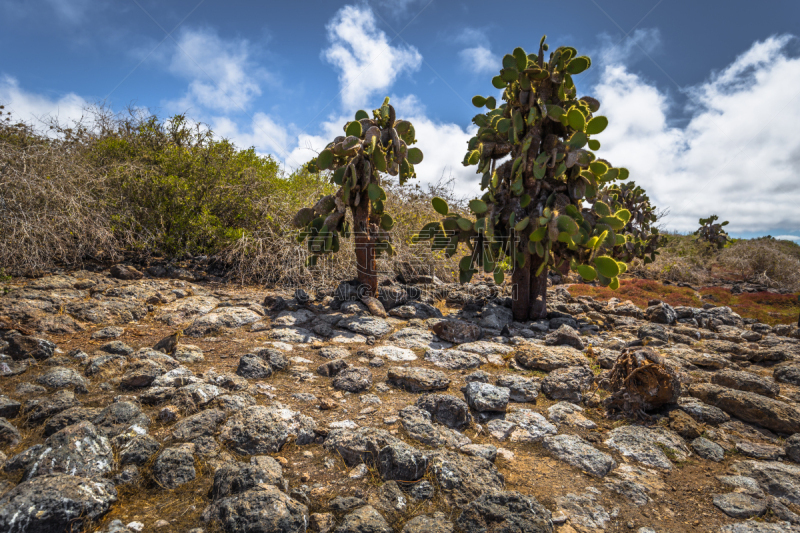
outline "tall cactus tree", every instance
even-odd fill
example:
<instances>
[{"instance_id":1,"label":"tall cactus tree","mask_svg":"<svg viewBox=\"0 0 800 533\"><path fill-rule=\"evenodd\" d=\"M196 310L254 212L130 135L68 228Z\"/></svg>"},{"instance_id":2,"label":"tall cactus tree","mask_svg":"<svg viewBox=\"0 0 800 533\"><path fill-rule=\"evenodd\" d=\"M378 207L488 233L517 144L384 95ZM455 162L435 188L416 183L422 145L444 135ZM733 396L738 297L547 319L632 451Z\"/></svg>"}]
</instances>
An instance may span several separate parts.
<instances>
[{"instance_id":1,"label":"tall cactus tree","mask_svg":"<svg viewBox=\"0 0 800 533\"><path fill-rule=\"evenodd\" d=\"M432 239L432 248L445 250L446 255L455 255L459 243L466 243L472 253L459 261L461 282L468 282L479 267L493 273L497 284L503 281L502 263L513 265L512 283L515 291L512 307L514 318L521 321L546 317L547 268L573 268L586 280L597 280L602 286L619 287L618 275L626 270L626 265L614 259L614 249L638 240L636 235L623 233L626 226L637 215L619 205L612 194L603 202L597 192L614 181L627 179L629 172L594 156L601 144L591 137L602 132L608 124L606 117L596 115L601 103L590 97L577 98L573 77L590 68L591 60L570 47L558 48L545 59L548 46L542 37L538 53L529 55L520 47L503 58L500 73L492 79L493 87L504 90L499 107L494 97L475 96L472 101L475 106L488 109L472 119L479 129L469 141L464 166L476 165L485 195L468 203L475 220L450 213L447 204L438 198L433 201L434 208L446 218L425 226L416 239ZM510 160L498 165L497 161L507 156Z\"/></svg>"},{"instance_id":2,"label":"tall cactus tree","mask_svg":"<svg viewBox=\"0 0 800 533\"><path fill-rule=\"evenodd\" d=\"M711 217L699 219L700 227L694 233L699 239L717 247L717 249L722 249L731 241L729 236L722 228L728 225L730 221L726 221L719 223L715 222L720 218L716 215L709 216Z\"/></svg>"},{"instance_id":3,"label":"tall cactus tree","mask_svg":"<svg viewBox=\"0 0 800 533\"><path fill-rule=\"evenodd\" d=\"M392 217L384 211L385 193L381 185L381 174L398 175L401 186L407 180L416 176L414 166L422 161L424 154L417 148L408 148L416 142L415 129L410 122L396 119L395 111L386 97L381 108L372 111L372 119L363 109L356 112L354 120L344 124L344 136L337 136L308 166L312 172L323 170L331 171L330 180L340 188L335 194L323 197L313 207L301 209L294 218L295 226L302 229L298 238L300 242L306 239L309 252L308 266L315 265L319 257L340 250L340 238L347 238L354 234L359 283L366 287L368 295L377 296L376 257L383 253L394 255L389 233L394 223ZM348 206L352 214L353 228L346 219Z\"/></svg>"},{"instance_id":4,"label":"tall cactus tree","mask_svg":"<svg viewBox=\"0 0 800 533\"><path fill-rule=\"evenodd\" d=\"M656 209L651 203L649 197L644 190L634 182L616 182L606 185L598 192L597 197L609 205L616 205L633 213L623 229L616 233L623 234L626 238L625 245L614 247L612 251L615 259L625 262L629 262L636 258L642 259L645 264L655 261L655 257L659 254L658 249L664 242L665 238L653 224L658 220Z\"/></svg>"}]
</instances>

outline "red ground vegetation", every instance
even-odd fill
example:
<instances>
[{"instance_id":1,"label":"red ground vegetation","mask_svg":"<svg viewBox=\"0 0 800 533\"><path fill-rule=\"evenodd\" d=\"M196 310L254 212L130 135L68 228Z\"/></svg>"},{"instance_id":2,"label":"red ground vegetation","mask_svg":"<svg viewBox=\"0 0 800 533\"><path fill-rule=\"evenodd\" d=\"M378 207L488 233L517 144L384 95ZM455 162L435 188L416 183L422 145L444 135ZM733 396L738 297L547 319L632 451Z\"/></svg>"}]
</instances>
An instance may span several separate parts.
<instances>
[{"instance_id":1,"label":"red ground vegetation","mask_svg":"<svg viewBox=\"0 0 800 533\"><path fill-rule=\"evenodd\" d=\"M733 294L727 289L716 287L705 287L695 291L688 287L680 287L673 285L665 285L657 281L640 279L621 280L620 288L615 291L605 288L582 284L569 285L569 292L574 296L591 296L599 300L606 300L615 297L623 301L630 300L639 307L646 308L649 300L657 299L676 306L702 307L703 303L712 303L719 306L729 306L737 313L746 318L753 318L770 325L796 323L800 309L797 294L776 294L768 292Z\"/></svg>"}]
</instances>

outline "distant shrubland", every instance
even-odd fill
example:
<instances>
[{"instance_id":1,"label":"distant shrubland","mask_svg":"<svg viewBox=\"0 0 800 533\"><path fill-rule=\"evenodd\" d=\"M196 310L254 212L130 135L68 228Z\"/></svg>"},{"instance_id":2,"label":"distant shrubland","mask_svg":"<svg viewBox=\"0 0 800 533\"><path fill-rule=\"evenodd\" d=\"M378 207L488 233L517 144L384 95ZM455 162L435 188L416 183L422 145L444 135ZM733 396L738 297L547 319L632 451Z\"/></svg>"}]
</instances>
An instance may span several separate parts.
<instances>
[{"instance_id":1,"label":"distant shrubland","mask_svg":"<svg viewBox=\"0 0 800 533\"><path fill-rule=\"evenodd\" d=\"M305 266L306 246L297 242L292 220L298 209L334 190L326 176L309 172L305 167L286 173L272 156L262 156L251 148L240 148L180 115L167 119L136 112L116 114L97 108L89 110L82 121L69 125L50 123L50 129L0 119L0 274L18 276L125 260L145 262L152 258L175 259L200 255L210 256L237 280L273 284L296 283L312 279ZM683 282L701 286L716 278L747 280L778 288L800 291L800 245L771 238L733 241L720 250L692 235L668 234L655 262L645 266L635 260L626 276ZM444 197L453 210L466 208L446 185L425 189L392 181L383 184L387 194L386 209L393 213L395 224L392 233L397 256L378 263L384 271L397 273L409 267L421 250L410 244L413 233L438 216L430 204L434 196ZM353 254L340 254L316 268L315 279L351 279L355 274ZM458 280L458 264L435 251L436 274L449 281Z\"/></svg>"},{"instance_id":2,"label":"distant shrubland","mask_svg":"<svg viewBox=\"0 0 800 533\"><path fill-rule=\"evenodd\" d=\"M278 283L302 280L310 275L303 265L306 247L296 242L291 220L299 208L333 190L326 176L308 172L305 167L286 173L272 156L261 156L252 148L243 149L179 115L166 120L137 112L115 115L102 108L89 109L81 122L67 125L51 122L47 135L28 124L0 121L0 267L12 275L26 275L59 267L78 267L88 262L105 263L125 259L145 262L151 257L176 258L208 254L243 281ZM415 230L434 214L429 202L433 195L448 195L442 187L425 193L419 188L388 183L386 205L397 212L394 234L401 264L411 256L406 244ZM354 274L355 266L347 253L341 259L321 266L319 274L343 279ZM440 265L440 274L446 276L451 265Z\"/></svg>"}]
</instances>

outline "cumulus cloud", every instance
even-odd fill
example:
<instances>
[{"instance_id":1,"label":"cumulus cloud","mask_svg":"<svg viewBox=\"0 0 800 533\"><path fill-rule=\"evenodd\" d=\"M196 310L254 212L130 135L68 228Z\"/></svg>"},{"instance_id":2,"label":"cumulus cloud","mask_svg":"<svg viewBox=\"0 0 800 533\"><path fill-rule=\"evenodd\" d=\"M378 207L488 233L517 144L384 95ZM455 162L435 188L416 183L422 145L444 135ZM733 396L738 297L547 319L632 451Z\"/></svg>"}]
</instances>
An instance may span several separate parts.
<instances>
[{"instance_id":1,"label":"cumulus cloud","mask_svg":"<svg viewBox=\"0 0 800 533\"><path fill-rule=\"evenodd\" d=\"M247 109L254 99L261 95L261 82L268 77L266 72L257 66L251 58L251 44L245 40L227 40L208 29L185 29L180 31L168 68L174 74L189 80L189 85L186 93L180 100L168 103L170 107L186 110L198 106L213 110L227 112L237 112Z\"/></svg>"},{"instance_id":2,"label":"cumulus cloud","mask_svg":"<svg viewBox=\"0 0 800 533\"><path fill-rule=\"evenodd\" d=\"M54 118L63 123L68 123L81 119L84 109L90 104L84 99L72 92L56 98L51 98L28 91L20 87L18 80L5 74L0 79L0 105L5 105L5 111L12 112L12 120L25 122L37 126L41 126L41 121L46 121L50 118Z\"/></svg>"},{"instance_id":3,"label":"cumulus cloud","mask_svg":"<svg viewBox=\"0 0 800 533\"><path fill-rule=\"evenodd\" d=\"M91 5L90 0L46 0L61 20L74 24L83 20L87 10Z\"/></svg>"},{"instance_id":4,"label":"cumulus cloud","mask_svg":"<svg viewBox=\"0 0 800 533\"><path fill-rule=\"evenodd\" d=\"M477 74L481 74L498 71L501 64L500 58L491 52L491 50L483 46L477 46L464 49L459 52L459 56L464 67Z\"/></svg>"},{"instance_id":5,"label":"cumulus cloud","mask_svg":"<svg viewBox=\"0 0 800 533\"><path fill-rule=\"evenodd\" d=\"M472 195L479 191L479 177L475 172L475 167L464 167L461 163L466 152L468 140L475 134L478 128L472 125L465 128L453 123L441 122L429 118L424 105L414 94L402 97L392 97L392 102L399 117L411 121L415 128L418 147L423 151L424 161L416 167L418 183L433 185L442 180L455 179L458 195Z\"/></svg>"},{"instance_id":6,"label":"cumulus cloud","mask_svg":"<svg viewBox=\"0 0 800 533\"><path fill-rule=\"evenodd\" d=\"M418 9L424 9L430 2L430 0L377 0L376 4L389 10L393 16L398 17L406 15L410 12L410 8L415 4L419 4L420 8Z\"/></svg>"},{"instance_id":7,"label":"cumulus cloud","mask_svg":"<svg viewBox=\"0 0 800 533\"><path fill-rule=\"evenodd\" d=\"M708 80L685 90L690 104L680 110L667 94L620 62L607 63L602 71L602 78L593 91L602 103L601 112L609 117L610 126L598 139L603 143L599 155L631 170L631 178L644 186L658 206L671 208L665 224L672 229L683 231L695 229L699 218L714 214L730 222L729 230L734 233L763 232L800 227L800 182L797 178L800 167L800 139L795 132L800 116L800 101L794 89L800 85L800 59L787 52L792 36L775 36L755 43L725 68L712 74ZM690 120L683 126L673 125L668 118L682 111L688 113Z\"/></svg>"},{"instance_id":8,"label":"cumulus cloud","mask_svg":"<svg viewBox=\"0 0 800 533\"><path fill-rule=\"evenodd\" d=\"M388 89L403 72L413 72L419 69L423 58L415 47L409 46L393 46L385 33L377 27L375 16L368 6L348 6L341 8L327 26L328 39L330 44L323 52L323 57L340 71L339 76L342 104L345 111L354 111L370 101L372 96Z\"/></svg>"},{"instance_id":9,"label":"cumulus cloud","mask_svg":"<svg viewBox=\"0 0 800 533\"><path fill-rule=\"evenodd\" d=\"M779 235L781 236L776 236L775 239L782 240L796 241L800 240L800 236L790 235Z\"/></svg>"},{"instance_id":10,"label":"cumulus cloud","mask_svg":"<svg viewBox=\"0 0 800 533\"><path fill-rule=\"evenodd\" d=\"M288 147L293 145L294 141L286 127L277 122L274 118L262 112L257 112L252 117L251 121L243 127L229 117L221 116L210 118L209 125L214 133L231 141L239 148L255 147L259 153L272 153L282 159L286 158L289 165L294 166L301 165L291 157Z\"/></svg>"}]
</instances>

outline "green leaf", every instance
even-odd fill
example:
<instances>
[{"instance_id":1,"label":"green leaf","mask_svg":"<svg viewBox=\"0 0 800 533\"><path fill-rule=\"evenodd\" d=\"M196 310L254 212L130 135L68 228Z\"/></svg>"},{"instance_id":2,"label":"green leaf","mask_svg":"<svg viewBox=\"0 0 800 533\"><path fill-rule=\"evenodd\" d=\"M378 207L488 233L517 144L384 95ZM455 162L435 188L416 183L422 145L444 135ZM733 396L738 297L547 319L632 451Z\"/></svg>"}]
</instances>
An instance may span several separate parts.
<instances>
[{"instance_id":1,"label":"green leaf","mask_svg":"<svg viewBox=\"0 0 800 533\"><path fill-rule=\"evenodd\" d=\"M611 290L615 290L619 288L620 282L619 284L619 279L615 276L610 282L608 286Z\"/></svg>"},{"instance_id":2,"label":"green leaf","mask_svg":"<svg viewBox=\"0 0 800 533\"><path fill-rule=\"evenodd\" d=\"M547 70L535 67L530 69L526 69L526 73L530 79L535 80L542 80L550 76Z\"/></svg>"},{"instance_id":3,"label":"green leaf","mask_svg":"<svg viewBox=\"0 0 800 533\"><path fill-rule=\"evenodd\" d=\"M473 199L468 204L470 209L476 214L481 214L485 213L488 209L487 204L481 200L477 199Z\"/></svg>"},{"instance_id":4,"label":"green leaf","mask_svg":"<svg viewBox=\"0 0 800 533\"><path fill-rule=\"evenodd\" d=\"M585 56L580 56L573 59L567 64L566 68L566 72L573 75L579 74L583 72L588 69L591 65L591 61L589 57Z\"/></svg>"},{"instance_id":5,"label":"green leaf","mask_svg":"<svg viewBox=\"0 0 800 533\"><path fill-rule=\"evenodd\" d=\"M514 56L510 54L506 54L503 58L502 60L502 64L504 69L515 68L516 70L517 64L517 60Z\"/></svg>"},{"instance_id":6,"label":"green leaf","mask_svg":"<svg viewBox=\"0 0 800 533\"><path fill-rule=\"evenodd\" d=\"M547 226L541 226L532 232L529 238L530 242L538 242L544 239L547 234Z\"/></svg>"},{"instance_id":7,"label":"green leaf","mask_svg":"<svg viewBox=\"0 0 800 533\"><path fill-rule=\"evenodd\" d=\"M588 141L588 145L591 150L599 150L601 146L601 143L596 140L592 139Z\"/></svg>"},{"instance_id":8,"label":"green leaf","mask_svg":"<svg viewBox=\"0 0 800 533\"><path fill-rule=\"evenodd\" d=\"M375 183L370 183L368 186L368 193L369 199L373 201L380 200L385 194L381 187Z\"/></svg>"},{"instance_id":9,"label":"green leaf","mask_svg":"<svg viewBox=\"0 0 800 533\"><path fill-rule=\"evenodd\" d=\"M406 157L409 163L416 165L423 161L423 153L418 147L413 147L408 150Z\"/></svg>"},{"instance_id":10,"label":"green leaf","mask_svg":"<svg viewBox=\"0 0 800 533\"><path fill-rule=\"evenodd\" d=\"M602 217L610 216L611 212L608 205L601 201L594 202L594 211Z\"/></svg>"},{"instance_id":11,"label":"green leaf","mask_svg":"<svg viewBox=\"0 0 800 533\"><path fill-rule=\"evenodd\" d=\"M589 167L591 171L595 176L600 177L604 175L608 170L608 166L602 162L596 161L589 164Z\"/></svg>"},{"instance_id":12,"label":"green leaf","mask_svg":"<svg viewBox=\"0 0 800 533\"><path fill-rule=\"evenodd\" d=\"M461 271L467 271L471 270L472 262L472 256L468 255L463 257L462 258L459 263L459 267Z\"/></svg>"},{"instance_id":13,"label":"green leaf","mask_svg":"<svg viewBox=\"0 0 800 533\"><path fill-rule=\"evenodd\" d=\"M583 148L586 144L588 140L586 134L582 131L576 131L570 138L567 144L573 148L579 149Z\"/></svg>"},{"instance_id":14,"label":"green leaf","mask_svg":"<svg viewBox=\"0 0 800 533\"><path fill-rule=\"evenodd\" d=\"M619 168L619 172L618 179L621 180L627 180L629 176L629 172L627 168L621 167L623 168Z\"/></svg>"},{"instance_id":15,"label":"green leaf","mask_svg":"<svg viewBox=\"0 0 800 533\"><path fill-rule=\"evenodd\" d=\"M434 197L431 201L433 207L436 212L444 216L448 214L449 209L447 203L442 199L438 197Z\"/></svg>"},{"instance_id":16,"label":"green leaf","mask_svg":"<svg viewBox=\"0 0 800 533\"><path fill-rule=\"evenodd\" d=\"M626 222L630 221L631 215L632 217L631 212L627 209L619 209L615 214L615 216L621 219L625 222Z\"/></svg>"},{"instance_id":17,"label":"green leaf","mask_svg":"<svg viewBox=\"0 0 800 533\"><path fill-rule=\"evenodd\" d=\"M511 126L511 120L507 118L502 118L504 119L499 120L497 124L497 131L501 133L507 133L509 130Z\"/></svg>"},{"instance_id":18,"label":"green leaf","mask_svg":"<svg viewBox=\"0 0 800 533\"><path fill-rule=\"evenodd\" d=\"M569 235L576 235L579 231L579 226L572 217L565 215L560 215L556 220L556 224L559 230L568 234Z\"/></svg>"},{"instance_id":19,"label":"green leaf","mask_svg":"<svg viewBox=\"0 0 800 533\"><path fill-rule=\"evenodd\" d=\"M488 109L493 110L496 108L496 101L495 97L491 96L487 98L486 97L485 105Z\"/></svg>"},{"instance_id":20,"label":"green leaf","mask_svg":"<svg viewBox=\"0 0 800 533\"><path fill-rule=\"evenodd\" d=\"M361 123L357 121L352 121L347 124L345 131L346 136L352 136L360 138L362 134L362 130Z\"/></svg>"},{"instance_id":21,"label":"green leaf","mask_svg":"<svg viewBox=\"0 0 800 533\"><path fill-rule=\"evenodd\" d=\"M531 199L530 195L526 194L525 194L520 197L520 207L524 208L526 207L530 204L531 200Z\"/></svg>"},{"instance_id":22,"label":"green leaf","mask_svg":"<svg viewBox=\"0 0 800 533\"><path fill-rule=\"evenodd\" d=\"M494 273L493 277L494 277L495 284L500 285L503 283L504 278L504 274L502 270L498 270Z\"/></svg>"},{"instance_id":23,"label":"green leaf","mask_svg":"<svg viewBox=\"0 0 800 533\"><path fill-rule=\"evenodd\" d=\"M469 153L467 161L468 165L475 165L479 163L480 159L480 152L476 150L473 151Z\"/></svg>"},{"instance_id":24,"label":"green leaf","mask_svg":"<svg viewBox=\"0 0 800 533\"><path fill-rule=\"evenodd\" d=\"M614 230L617 231L623 229L625 226L625 222L621 219L614 216L604 216L599 219L598 223L606 224ZM607 277L612 277L611 275Z\"/></svg>"},{"instance_id":25,"label":"green leaf","mask_svg":"<svg viewBox=\"0 0 800 533\"><path fill-rule=\"evenodd\" d=\"M369 119L369 116L366 110L358 110L355 114L355 120L359 121L365 119Z\"/></svg>"},{"instance_id":26,"label":"green leaf","mask_svg":"<svg viewBox=\"0 0 800 533\"><path fill-rule=\"evenodd\" d=\"M511 83L517 80L519 74L516 68L506 68L501 71L501 78L506 82Z\"/></svg>"},{"instance_id":27,"label":"green leaf","mask_svg":"<svg viewBox=\"0 0 800 533\"><path fill-rule=\"evenodd\" d=\"M585 117L581 111L576 108L571 108L568 113L568 122L571 128L579 132L583 132L586 125Z\"/></svg>"},{"instance_id":28,"label":"green leaf","mask_svg":"<svg viewBox=\"0 0 800 533\"><path fill-rule=\"evenodd\" d=\"M387 214L383 214L381 217L380 224L381 228L388 231L392 229L394 222L391 216Z\"/></svg>"},{"instance_id":29,"label":"green leaf","mask_svg":"<svg viewBox=\"0 0 800 533\"><path fill-rule=\"evenodd\" d=\"M608 124L608 119L604 116L597 116L588 121L586 128L586 133L591 135L600 133L605 130Z\"/></svg>"},{"instance_id":30,"label":"green leaf","mask_svg":"<svg viewBox=\"0 0 800 533\"><path fill-rule=\"evenodd\" d=\"M517 223L516 223L514 227L515 231L521 231L525 229L528 225L530 221L530 217L526 217Z\"/></svg>"},{"instance_id":31,"label":"green leaf","mask_svg":"<svg viewBox=\"0 0 800 533\"><path fill-rule=\"evenodd\" d=\"M600 256L595 258L594 263L596 268L599 273L607 278L615 278L620 272L619 266L615 260L608 256Z\"/></svg>"},{"instance_id":32,"label":"green leaf","mask_svg":"<svg viewBox=\"0 0 800 533\"><path fill-rule=\"evenodd\" d=\"M477 95L472 98L472 103L474 106L479 108L484 106L486 102L486 98L482 97L484 96Z\"/></svg>"},{"instance_id":33,"label":"green leaf","mask_svg":"<svg viewBox=\"0 0 800 533\"><path fill-rule=\"evenodd\" d=\"M549 117L555 120L559 120L564 114L564 109L557 105L547 105L547 113Z\"/></svg>"},{"instance_id":34,"label":"green leaf","mask_svg":"<svg viewBox=\"0 0 800 533\"><path fill-rule=\"evenodd\" d=\"M516 59L516 67L519 71L523 71L527 68L528 60L527 54L525 52L520 46L513 51L513 55Z\"/></svg>"},{"instance_id":35,"label":"green leaf","mask_svg":"<svg viewBox=\"0 0 800 533\"><path fill-rule=\"evenodd\" d=\"M577 270L579 274L584 280L590 282L597 278L597 273L594 268L588 265L580 265Z\"/></svg>"},{"instance_id":36,"label":"green leaf","mask_svg":"<svg viewBox=\"0 0 800 533\"><path fill-rule=\"evenodd\" d=\"M464 218L460 218L457 220L457 224L459 228L465 231L472 229L473 225L472 221L468 219Z\"/></svg>"},{"instance_id":37,"label":"green leaf","mask_svg":"<svg viewBox=\"0 0 800 533\"><path fill-rule=\"evenodd\" d=\"M321 152L317 158L317 166L323 170L327 170L331 168L333 164L334 157L333 153L330 149L326 149Z\"/></svg>"},{"instance_id":38,"label":"green leaf","mask_svg":"<svg viewBox=\"0 0 800 533\"><path fill-rule=\"evenodd\" d=\"M495 88L499 89L503 89L506 88L507 84L502 77L498 75L492 78L492 84Z\"/></svg>"},{"instance_id":39,"label":"green leaf","mask_svg":"<svg viewBox=\"0 0 800 533\"><path fill-rule=\"evenodd\" d=\"M342 185L343 183L346 167L338 167L334 172L332 178L332 182L337 185Z\"/></svg>"}]
</instances>

